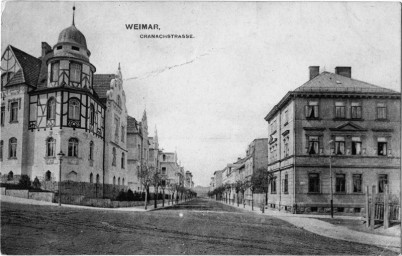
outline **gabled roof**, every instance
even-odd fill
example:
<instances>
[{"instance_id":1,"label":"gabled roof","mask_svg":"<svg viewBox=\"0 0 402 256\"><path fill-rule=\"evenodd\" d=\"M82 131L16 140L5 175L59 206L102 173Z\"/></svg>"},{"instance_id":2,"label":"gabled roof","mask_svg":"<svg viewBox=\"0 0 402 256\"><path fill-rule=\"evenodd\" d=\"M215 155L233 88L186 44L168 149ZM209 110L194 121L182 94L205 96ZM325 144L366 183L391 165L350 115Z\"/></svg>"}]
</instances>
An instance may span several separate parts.
<instances>
[{"instance_id":1,"label":"gabled roof","mask_svg":"<svg viewBox=\"0 0 402 256\"><path fill-rule=\"evenodd\" d=\"M36 87L38 81L41 65L41 60L26 53L11 45L9 45L10 48L14 54L14 55L21 67L21 70L17 72L11 80L7 83L6 87L18 84L24 83L31 86Z\"/></svg>"},{"instance_id":2,"label":"gabled roof","mask_svg":"<svg viewBox=\"0 0 402 256\"><path fill-rule=\"evenodd\" d=\"M93 87L95 91L101 99L107 98L106 93L110 88L110 84L111 80L115 78L117 76L114 74L94 74Z\"/></svg>"},{"instance_id":3,"label":"gabled roof","mask_svg":"<svg viewBox=\"0 0 402 256\"><path fill-rule=\"evenodd\" d=\"M139 133L139 129L140 129L138 121L133 117L129 116L127 116L127 133Z\"/></svg>"},{"instance_id":4,"label":"gabled roof","mask_svg":"<svg viewBox=\"0 0 402 256\"><path fill-rule=\"evenodd\" d=\"M343 92L372 93L397 93L396 91L378 86L351 78L336 74L324 71L319 75L312 79L308 81L296 89L295 92Z\"/></svg>"}]
</instances>

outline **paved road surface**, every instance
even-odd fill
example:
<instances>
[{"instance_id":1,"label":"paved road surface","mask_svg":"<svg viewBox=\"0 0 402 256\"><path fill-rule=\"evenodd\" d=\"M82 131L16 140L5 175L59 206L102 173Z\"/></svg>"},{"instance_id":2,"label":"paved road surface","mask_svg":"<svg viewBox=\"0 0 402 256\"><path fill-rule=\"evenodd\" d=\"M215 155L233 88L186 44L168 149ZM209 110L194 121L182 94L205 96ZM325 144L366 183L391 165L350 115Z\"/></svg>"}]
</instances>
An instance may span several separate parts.
<instances>
[{"instance_id":1,"label":"paved road surface","mask_svg":"<svg viewBox=\"0 0 402 256\"><path fill-rule=\"evenodd\" d=\"M169 208L146 212L126 212L72 208L42 205L29 205L1 202L1 253L6 254L329 254L394 255L398 254L377 247L322 237L291 225L274 217L254 214L212 201L201 199L196 199L189 202Z\"/></svg>"}]
</instances>

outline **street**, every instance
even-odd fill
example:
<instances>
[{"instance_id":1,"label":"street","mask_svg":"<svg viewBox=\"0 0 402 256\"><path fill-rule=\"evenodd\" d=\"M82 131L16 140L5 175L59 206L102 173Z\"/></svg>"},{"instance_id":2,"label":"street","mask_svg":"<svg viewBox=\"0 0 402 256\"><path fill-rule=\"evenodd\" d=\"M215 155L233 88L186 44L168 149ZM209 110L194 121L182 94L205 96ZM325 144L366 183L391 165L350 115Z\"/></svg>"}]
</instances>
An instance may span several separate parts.
<instances>
[{"instance_id":1,"label":"street","mask_svg":"<svg viewBox=\"0 0 402 256\"><path fill-rule=\"evenodd\" d=\"M299 228L273 217L260 215L248 212L210 200L197 198L191 201L168 208L145 212L128 212L97 209L85 209L38 205L29 205L1 202L1 254L310 254L326 254L397 255L397 253L377 247L322 237Z\"/></svg>"}]
</instances>

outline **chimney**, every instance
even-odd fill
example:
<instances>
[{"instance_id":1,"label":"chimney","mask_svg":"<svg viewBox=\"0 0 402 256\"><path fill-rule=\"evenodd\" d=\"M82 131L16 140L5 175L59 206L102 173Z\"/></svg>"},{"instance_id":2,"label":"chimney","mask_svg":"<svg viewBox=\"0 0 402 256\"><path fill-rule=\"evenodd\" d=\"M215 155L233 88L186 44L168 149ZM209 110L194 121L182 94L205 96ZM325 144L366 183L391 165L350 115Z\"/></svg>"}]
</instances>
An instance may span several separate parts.
<instances>
[{"instance_id":1,"label":"chimney","mask_svg":"<svg viewBox=\"0 0 402 256\"><path fill-rule=\"evenodd\" d=\"M335 69L335 73L339 75L345 76L346 77L351 78L351 67L336 67Z\"/></svg>"},{"instance_id":2,"label":"chimney","mask_svg":"<svg viewBox=\"0 0 402 256\"><path fill-rule=\"evenodd\" d=\"M309 73L310 77L309 80L310 80L314 78L319 75L319 66L309 66Z\"/></svg>"},{"instance_id":3,"label":"chimney","mask_svg":"<svg viewBox=\"0 0 402 256\"><path fill-rule=\"evenodd\" d=\"M42 42L42 57L43 57L47 54L52 51L52 50L51 46L47 43L46 42Z\"/></svg>"}]
</instances>

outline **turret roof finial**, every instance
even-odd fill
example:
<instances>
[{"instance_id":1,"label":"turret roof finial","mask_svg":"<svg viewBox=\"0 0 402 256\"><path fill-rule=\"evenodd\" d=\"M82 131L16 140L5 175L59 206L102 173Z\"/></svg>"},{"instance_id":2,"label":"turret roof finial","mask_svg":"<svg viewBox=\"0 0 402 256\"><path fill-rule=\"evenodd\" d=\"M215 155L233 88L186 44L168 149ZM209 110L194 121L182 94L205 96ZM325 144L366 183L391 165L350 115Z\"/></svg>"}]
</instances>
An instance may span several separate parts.
<instances>
[{"instance_id":1,"label":"turret roof finial","mask_svg":"<svg viewBox=\"0 0 402 256\"><path fill-rule=\"evenodd\" d=\"M75 14L75 4L74 2L73 9L73 14L72 25L75 26L74 18Z\"/></svg>"}]
</instances>

